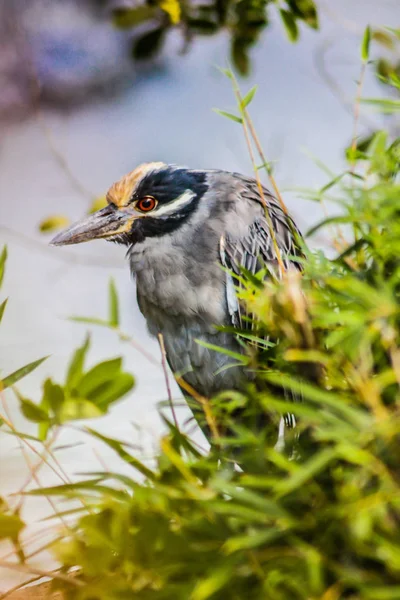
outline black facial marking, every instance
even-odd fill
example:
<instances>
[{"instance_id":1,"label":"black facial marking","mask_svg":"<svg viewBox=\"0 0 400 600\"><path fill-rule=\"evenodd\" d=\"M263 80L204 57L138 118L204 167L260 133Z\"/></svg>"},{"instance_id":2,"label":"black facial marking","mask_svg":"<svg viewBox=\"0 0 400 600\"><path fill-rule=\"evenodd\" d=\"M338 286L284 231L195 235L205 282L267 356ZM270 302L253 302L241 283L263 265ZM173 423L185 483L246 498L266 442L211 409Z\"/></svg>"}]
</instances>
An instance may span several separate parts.
<instances>
[{"instance_id":1,"label":"black facial marking","mask_svg":"<svg viewBox=\"0 0 400 600\"><path fill-rule=\"evenodd\" d=\"M130 201L134 202L145 196L153 196L158 202L158 206L166 205L175 200L189 189L195 194L191 202L181 208L175 213L157 217L148 216L136 219L132 225L131 231L112 239L118 243L127 244L139 243L148 237L161 236L172 232L180 227L195 211L201 198L208 188L206 181L206 173L193 171L181 168L168 167L161 170L151 172L145 176Z\"/></svg>"},{"instance_id":2,"label":"black facial marking","mask_svg":"<svg viewBox=\"0 0 400 600\"><path fill-rule=\"evenodd\" d=\"M198 199L203 195L207 188L206 181L206 174L201 172L192 171L182 168L167 167L163 169L150 172L142 180L131 200L134 201L147 196L154 196L160 205L166 204L174 200L189 189L195 193Z\"/></svg>"}]
</instances>

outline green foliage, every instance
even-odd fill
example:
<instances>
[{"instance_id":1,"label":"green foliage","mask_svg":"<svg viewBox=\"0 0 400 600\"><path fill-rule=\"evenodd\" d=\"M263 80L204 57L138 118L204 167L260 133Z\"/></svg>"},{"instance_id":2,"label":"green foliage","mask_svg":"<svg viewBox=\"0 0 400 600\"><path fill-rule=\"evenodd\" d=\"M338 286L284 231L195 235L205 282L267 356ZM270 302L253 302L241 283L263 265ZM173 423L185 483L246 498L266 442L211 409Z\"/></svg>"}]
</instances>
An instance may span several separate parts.
<instances>
[{"instance_id":1,"label":"green foliage","mask_svg":"<svg viewBox=\"0 0 400 600\"><path fill-rule=\"evenodd\" d=\"M124 464L123 473L106 471L89 473L78 482L32 490L30 494L79 500L83 506L61 514L83 513L54 546L64 576L77 567L70 584L59 581L68 600L133 599L149 600L240 600L244 598L275 600L398 600L400 596L400 207L400 141L380 130L347 150L349 169L335 176L328 171L329 180L318 190L308 194L309 200L334 203L336 211L307 232L325 231L333 241L337 253L329 260L322 252L305 249L301 272L287 271L279 278L265 281L242 270L238 295L253 316L251 334L235 333L251 342L247 354L232 356L257 374L258 382L243 392L227 391L209 399L194 397L192 403L203 416L212 436L210 451L201 450L188 435L162 415L167 431L151 466L139 459L131 445L87 428L86 432L112 449ZM45 440L49 429L73 420L101 415L134 384L131 376L123 372L121 358L109 359L87 370L88 337L72 357L63 386L47 378L39 405L17 393L25 417L39 424L39 438ZM17 512L0 505L0 525L23 561L18 536L23 527ZM74 320L106 326L120 334L119 304L115 284L110 282L108 319L78 318ZM248 124L246 109L254 96L254 88L242 99L234 87L241 123ZM362 58L367 62L370 32L364 36ZM276 436L286 414L284 435ZM232 72L225 73L236 86Z\"/></svg>"},{"instance_id":2,"label":"green foliage","mask_svg":"<svg viewBox=\"0 0 400 600\"><path fill-rule=\"evenodd\" d=\"M249 50L257 41L269 22L268 13L270 6L277 4L272 0L241 0L237 2L232 0L216 1L212 3L178 2L178 0L158 0L155 2L145 1L131 8L119 8L114 11L114 24L122 29L138 28L142 29L144 24L149 24L149 29L134 41L132 53L135 59L144 59L152 57L161 49L167 32L173 27L179 26L183 32L186 43L198 35L211 35L227 29L231 39L231 55L234 66L242 74L247 74L250 68ZM286 0L278 10L288 37L290 41L296 41L299 36L299 24L302 22L315 29L319 28L316 7L313 0Z\"/></svg>"},{"instance_id":3,"label":"green foliage","mask_svg":"<svg viewBox=\"0 0 400 600\"><path fill-rule=\"evenodd\" d=\"M67 598L74 600L135 598L142 599L238 600L243 598L281 600L372 600L400 598L400 279L399 142L381 130L358 144L355 153L348 153L349 170L332 177L311 198L336 203L337 213L314 226L308 234L324 229L334 240L337 251L333 259L304 248L303 273L287 272L281 279L265 281L242 272L239 296L254 317L248 356L234 356L258 374L259 385L241 393L227 391L215 398L203 399L215 425L210 452L201 452L192 440L164 417L167 429L154 464L150 468L137 458L129 445L91 430L86 431L112 448L125 464L124 474L104 471L87 474L87 480L38 490L31 493L90 501L90 507L54 548L65 572L78 566L75 585L62 584ZM86 398L97 379L114 377L120 368L119 358L84 372L87 340L72 360L64 388ZM118 329L118 305L115 287L111 283L109 320L100 323ZM277 428L284 413L298 424L277 440ZM49 388L47 405L62 406L61 391ZM241 116L254 93L250 92L239 107ZM267 336L268 340L256 354L254 350ZM240 462L244 470L234 469L235 460ZM97 390L92 401L99 403Z\"/></svg>"},{"instance_id":4,"label":"green foliage","mask_svg":"<svg viewBox=\"0 0 400 600\"><path fill-rule=\"evenodd\" d=\"M132 389L134 382L133 376L122 370L122 357L104 361L85 371L85 362L90 343L88 336L83 345L75 351L68 369L64 385L55 384L50 378L44 381L42 398L39 405L18 394L21 410L26 418L31 421L39 424L39 439L45 440L51 428L74 420L87 419L102 416L107 413L110 407Z\"/></svg>"}]
</instances>

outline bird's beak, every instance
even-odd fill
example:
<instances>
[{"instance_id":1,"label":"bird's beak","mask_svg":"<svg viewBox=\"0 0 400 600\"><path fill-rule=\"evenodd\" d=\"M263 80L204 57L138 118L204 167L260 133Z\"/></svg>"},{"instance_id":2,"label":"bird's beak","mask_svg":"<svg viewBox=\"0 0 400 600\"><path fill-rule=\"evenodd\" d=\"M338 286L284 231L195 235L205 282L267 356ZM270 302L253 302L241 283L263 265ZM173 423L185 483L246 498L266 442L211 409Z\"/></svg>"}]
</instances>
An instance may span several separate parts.
<instances>
[{"instance_id":1,"label":"bird's beak","mask_svg":"<svg viewBox=\"0 0 400 600\"><path fill-rule=\"evenodd\" d=\"M127 208L119 209L115 206L111 204L80 221L74 224L60 233L51 240L50 244L56 246L76 244L100 238L111 238L116 235L130 231L132 223L135 218L134 214Z\"/></svg>"}]
</instances>

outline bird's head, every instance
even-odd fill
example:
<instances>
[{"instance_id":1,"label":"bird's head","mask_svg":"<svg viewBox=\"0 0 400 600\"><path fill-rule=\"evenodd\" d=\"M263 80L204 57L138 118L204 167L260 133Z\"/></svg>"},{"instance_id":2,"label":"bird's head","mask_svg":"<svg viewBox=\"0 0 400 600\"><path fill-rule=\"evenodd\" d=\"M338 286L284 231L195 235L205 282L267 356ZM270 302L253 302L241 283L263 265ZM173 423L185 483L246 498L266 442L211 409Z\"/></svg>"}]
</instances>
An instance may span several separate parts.
<instances>
[{"instance_id":1,"label":"bird's head","mask_svg":"<svg viewBox=\"0 0 400 600\"><path fill-rule=\"evenodd\" d=\"M196 209L201 198L208 189L206 172L190 170L161 163L148 163L140 166L112 185L107 194L107 206L61 232L50 243L57 246L75 244L101 238L129 245L143 240L148 237L161 236L173 231L182 225Z\"/></svg>"}]
</instances>

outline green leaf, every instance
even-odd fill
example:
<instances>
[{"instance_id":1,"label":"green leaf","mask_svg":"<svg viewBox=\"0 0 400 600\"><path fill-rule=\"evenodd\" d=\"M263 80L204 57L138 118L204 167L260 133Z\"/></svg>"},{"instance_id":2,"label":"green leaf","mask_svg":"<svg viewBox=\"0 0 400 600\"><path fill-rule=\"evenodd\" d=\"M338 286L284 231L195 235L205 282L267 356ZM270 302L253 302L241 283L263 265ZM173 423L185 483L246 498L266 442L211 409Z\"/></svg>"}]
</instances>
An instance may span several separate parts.
<instances>
[{"instance_id":1,"label":"green leaf","mask_svg":"<svg viewBox=\"0 0 400 600\"><path fill-rule=\"evenodd\" d=\"M0 513L0 539L4 539L9 538L13 540L17 539L19 534L25 526L24 522L20 519L19 515L14 514L10 515Z\"/></svg>"},{"instance_id":2,"label":"green leaf","mask_svg":"<svg viewBox=\"0 0 400 600\"><path fill-rule=\"evenodd\" d=\"M217 67L219 71L227 77L232 81L234 81L234 75L232 71L232 70L220 67Z\"/></svg>"},{"instance_id":3,"label":"green leaf","mask_svg":"<svg viewBox=\"0 0 400 600\"><path fill-rule=\"evenodd\" d=\"M235 352L221 346L214 345L199 339L195 339L195 342L201 346L209 349L221 354L223 354L233 358L237 360L241 363L248 363L248 358L246 355Z\"/></svg>"},{"instance_id":4,"label":"green leaf","mask_svg":"<svg viewBox=\"0 0 400 600\"><path fill-rule=\"evenodd\" d=\"M0 324L2 320L2 319L7 303L8 299L4 300L0 305Z\"/></svg>"},{"instance_id":5,"label":"green leaf","mask_svg":"<svg viewBox=\"0 0 400 600\"><path fill-rule=\"evenodd\" d=\"M369 24L365 29L361 45L361 58L363 62L367 62L369 59L369 53L371 37L371 30Z\"/></svg>"},{"instance_id":6,"label":"green leaf","mask_svg":"<svg viewBox=\"0 0 400 600\"><path fill-rule=\"evenodd\" d=\"M238 551L251 549L260 546L262 546L283 537L284 533L281 528L272 527L265 530L247 535L232 537L224 544L223 549L228 555Z\"/></svg>"},{"instance_id":7,"label":"green leaf","mask_svg":"<svg viewBox=\"0 0 400 600\"><path fill-rule=\"evenodd\" d=\"M242 124L243 122L242 118L238 116L222 110L215 108L213 108L213 111L220 115L228 118L238 123Z\"/></svg>"},{"instance_id":8,"label":"green leaf","mask_svg":"<svg viewBox=\"0 0 400 600\"><path fill-rule=\"evenodd\" d=\"M68 389L73 389L79 382L82 376L84 367L85 360L90 344L90 337L88 334L85 341L81 347L76 350L73 356L69 366L66 378L66 384L65 384Z\"/></svg>"},{"instance_id":9,"label":"green leaf","mask_svg":"<svg viewBox=\"0 0 400 600\"><path fill-rule=\"evenodd\" d=\"M214 569L211 575L202 579L202 580L198 582L190 597L190 600L206 600L211 597L222 588L224 587L227 582L232 578L232 570L229 565L218 569Z\"/></svg>"},{"instance_id":10,"label":"green leaf","mask_svg":"<svg viewBox=\"0 0 400 600\"><path fill-rule=\"evenodd\" d=\"M111 278L109 285L109 322L112 327L119 327L119 303L118 296L114 280Z\"/></svg>"},{"instance_id":11,"label":"green leaf","mask_svg":"<svg viewBox=\"0 0 400 600\"><path fill-rule=\"evenodd\" d=\"M69 320L75 322L89 324L102 326L106 327L110 327L110 322L103 319L89 317L73 316L68 318L70 319Z\"/></svg>"},{"instance_id":12,"label":"green leaf","mask_svg":"<svg viewBox=\"0 0 400 600\"><path fill-rule=\"evenodd\" d=\"M105 361L98 364L88 371L82 378L77 387L77 391L81 397L86 398L106 382L108 382L118 376L121 370L122 357L117 358Z\"/></svg>"},{"instance_id":13,"label":"green leaf","mask_svg":"<svg viewBox=\"0 0 400 600\"><path fill-rule=\"evenodd\" d=\"M90 393L89 398L95 405L104 410L112 403L120 399L133 388L135 382L134 378L131 374L122 372L111 381L109 381Z\"/></svg>"},{"instance_id":14,"label":"green leaf","mask_svg":"<svg viewBox=\"0 0 400 600\"><path fill-rule=\"evenodd\" d=\"M256 85L254 85L244 97L241 102L241 107L242 109L246 107L250 104L253 99L256 92L257 92L258 86Z\"/></svg>"},{"instance_id":15,"label":"green leaf","mask_svg":"<svg viewBox=\"0 0 400 600\"><path fill-rule=\"evenodd\" d=\"M137 459L126 451L124 447L124 443L109 437L105 436L94 430L89 428L85 429L93 436L101 440L108 446L113 449L122 460L130 465L145 476L148 480L155 480L156 478L155 473L150 469L143 464Z\"/></svg>"},{"instance_id":16,"label":"green leaf","mask_svg":"<svg viewBox=\"0 0 400 600\"><path fill-rule=\"evenodd\" d=\"M113 10L113 21L116 26L122 29L126 29L131 28L150 19L154 17L157 9L155 7L146 5L141 5L130 9L126 9L122 8Z\"/></svg>"},{"instance_id":17,"label":"green leaf","mask_svg":"<svg viewBox=\"0 0 400 600\"><path fill-rule=\"evenodd\" d=\"M69 421L76 420L97 418L104 415L104 411L102 410L92 402L88 400L80 398L73 398L64 402L59 412L59 419L61 424Z\"/></svg>"},{"instance_id":18,"label":"green leaf","mask_svg":"<svg viewBox=\"0 0 400 600\"><path fill-rule=\"evenodd\" d=\"M70 219L63 215L54 215L49 217L41 222L39 226L39 230L43 233L51 232L60 229L69 225L70 223Z\"/></svg>"},{"instance_id":19,"label":"green leaf","mask_svg":"<svg viewBox=\"0 0 400 600\"><path fill-rule=\"evenodd\" d=\"M49 417L46 411L42 408L27 398L19 397L20 402L21 410L24 416L30 421L36 423L47 422L49 421Z\"/></svg>"},{"instance_id":20,"label":"green leaf","mask_svg":"<svg viewBox=\"0 0 400 600\"><path fill-rule=\"evenodd\" d=\"M7 258L7 246L4 246L2 251L0 255L0 288L3 282L5 269L5 265Z\"/></svg>"},{"instance_id":21,"label":"green leaf","mask_svg":"<svg viewBox=\"0 0 400 600\"><path fill-rule=\"evenodd\" d=\"M51 379L47 379L44 383L43 388L43 396L41 406L48 409L51 409L54 415L57 417L62 406L64 402L64 390L60 385L53 383Z\"/></svg>"},{"instance_id":22,"label":"green leaf","mask_svg":"<svg viewBox=\"0 0 400 600\"><path fill-rule=\"evenodd\" d=\"M0 391L5 389L13 385L24 377L29 374L48 358L47 356L32 362L12 373L6 377L2 380L0 380Z\"/></svg>"},{"instance_id":23,"label":"green leaf","mask_svg":"<svg viewBox=\"0 0 400 600\"><path fill-rule=\"evenodd\" d=\"M292 12L288 11L289 10L280 9L280 13L282 21L286 31L288 39L292 42L296 42L299 34L297 24L294 16Z\"/></svg>"},{"instance_id":24,"label":"green leaf","mask_svg":"<svg viewBox=\"0 0 400 600\"><path fill-rule=\"evenodd\" d=\"M360 100L364 104L371 105L369 106L375 107L384 113L392 113L400 111L400 100L384 99L378 99L364 98Z\"/></svg>"}]
</instances>

